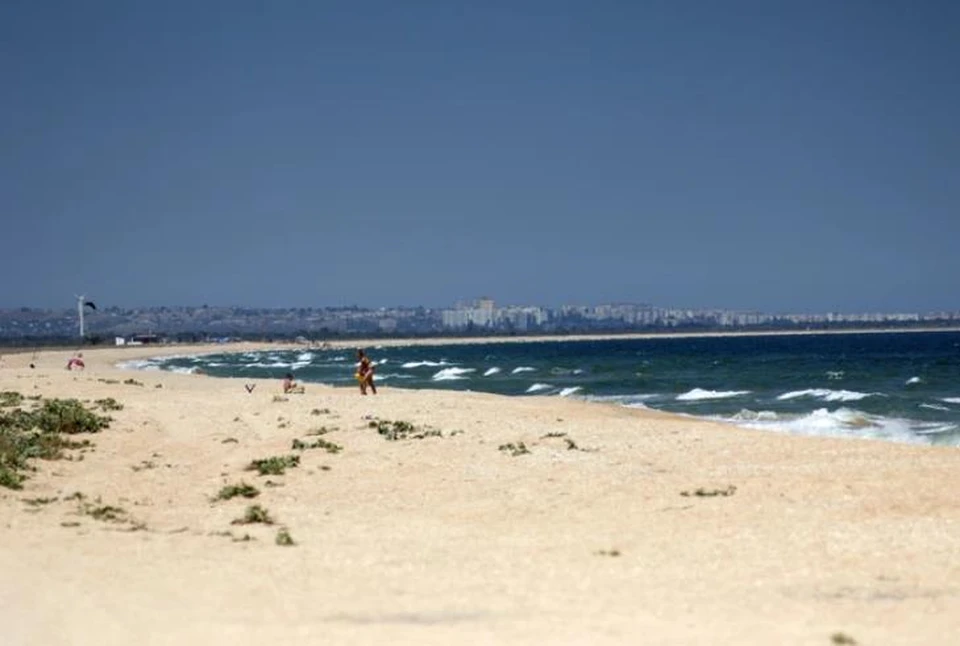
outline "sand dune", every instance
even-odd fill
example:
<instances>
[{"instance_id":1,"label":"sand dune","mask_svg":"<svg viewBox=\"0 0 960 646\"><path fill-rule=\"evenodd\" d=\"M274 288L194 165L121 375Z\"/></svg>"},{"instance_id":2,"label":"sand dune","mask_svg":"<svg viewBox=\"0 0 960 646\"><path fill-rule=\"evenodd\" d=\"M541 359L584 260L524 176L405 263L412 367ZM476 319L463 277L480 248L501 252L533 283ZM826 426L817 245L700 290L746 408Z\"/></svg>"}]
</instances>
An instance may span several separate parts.
<instances>
[{"instance_id":1,"label":"sand dune","mask_svg":"<svg viewBox=\"0 0 960 646\"><path fill-rule=\"evenodd\" d=\"M117 370L117 361L185 348L127 348L86 350L84 372L66 372L67 352L5 354L0 363L0 390L47 398L116 399L122 406L107 429L91 437L96 447L69 460L40 461L21 491L0 488L0 614L5 644L477 644L828 644L850 638L861 644L960 644L960 453L957 449L782 435L749 431L647 411L560 399L382 388L377 397L311 384L304 395L282 396L278 382ZM299 454L300 466L266 477L245 469L253 459ZM408 422L421 437L389 441L369 424L384 420ZM212 500L224 486L244 482L260 490L256 499ZM276 524L232 524L253 503L266 508ZM309 444L321 438L343 450L290 449L294 438ZM97 519L90 513L108 506L120 509L115 520ZM296 545L276 545L279 528L286 528ZM254 345L190 349L192 351L251 350Z\"/></svg>"}]
</instances>

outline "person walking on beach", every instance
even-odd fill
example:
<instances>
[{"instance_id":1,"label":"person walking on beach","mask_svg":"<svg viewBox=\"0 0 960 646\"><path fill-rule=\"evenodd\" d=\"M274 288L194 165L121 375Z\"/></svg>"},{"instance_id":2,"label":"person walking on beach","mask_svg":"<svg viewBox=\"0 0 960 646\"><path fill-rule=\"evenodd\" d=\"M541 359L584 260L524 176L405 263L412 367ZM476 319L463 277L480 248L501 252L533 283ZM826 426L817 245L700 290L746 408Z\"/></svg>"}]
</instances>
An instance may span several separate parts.
<instances>
[{"instance_id":1,"label":"person walking on beach","mask_svg":"<svg viewBox=\"0 0 960 646\"><path fill-rule=\"evenodd\" d=\"M368 386L374 396L377 392L374 382L374 367L370 360L362 349L358 349L357 354L358 364L356 376L359 382L361 395L366 395Z\"/></svg>"}]
</instances>

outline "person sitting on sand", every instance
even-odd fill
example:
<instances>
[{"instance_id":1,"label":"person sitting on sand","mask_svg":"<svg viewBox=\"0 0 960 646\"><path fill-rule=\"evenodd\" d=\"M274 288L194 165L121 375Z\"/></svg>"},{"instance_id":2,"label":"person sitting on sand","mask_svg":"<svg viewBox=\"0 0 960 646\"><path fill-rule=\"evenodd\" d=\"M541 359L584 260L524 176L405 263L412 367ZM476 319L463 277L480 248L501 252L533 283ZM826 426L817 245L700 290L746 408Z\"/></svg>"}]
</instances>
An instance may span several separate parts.
<instances>
[{"instance_id":1,"label":"person sitting on sand","mask_svg":"<svg viewBox=\"0 0 960 646\"><path fill-rule=\"evenodd\" d=\"M305 390L304 386L296 382L292 373L287 373L283 381L283 392L286 394L303 394Z\"/></svg>"},{"instance_id":2,"label":"person sitting on sand","mask_svg":"<svg viewBox=\"0 0 960 646\"><path fill-rule=\"evenodd\" d=\"M66 370L72 370L75 368L82 370L85 368L85 364L82 358L84 354L78 352L76 356L69 359L66 366Z\"/></svg>"},{"instance_id":3,"label":"person sitting on sand","mask_svg":"<svg viewBox=\"0 0 960 646\"><path fill-rule=\"evenodd\" d=\"M368 386L374 396L377 392L374 382L374 366L362 349L357 351L358 364L356 377L359 382L361 394L366 396Z\"/></svg>"}]
</instances>

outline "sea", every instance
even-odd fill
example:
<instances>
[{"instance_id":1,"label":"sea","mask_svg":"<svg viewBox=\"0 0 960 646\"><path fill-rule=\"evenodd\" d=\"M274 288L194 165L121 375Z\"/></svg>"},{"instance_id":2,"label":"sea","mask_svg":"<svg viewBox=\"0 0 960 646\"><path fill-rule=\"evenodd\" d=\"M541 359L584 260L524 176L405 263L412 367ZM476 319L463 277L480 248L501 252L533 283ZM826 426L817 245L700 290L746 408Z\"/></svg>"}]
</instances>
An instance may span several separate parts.
<instances>
[{"instance_id":1,"label":"sea","mask_svg":"<svg viewBox=\"0 0 960 646\"><path fill-rule=\"evenodd\" d=\"M376 364L377 383L392 387L486 392L518 397L562 397L664 411L772 432L877 440L960 447L960 331L915 332L629 338L594 340L521 341L450 345L368 346L366 350ZM355 352L345 349L311 349L165 357L127 363L124 367L181 372L202 372L212 376L280 379L289 371L300 381L355 387Z\"/></svg>"}]
</instances>

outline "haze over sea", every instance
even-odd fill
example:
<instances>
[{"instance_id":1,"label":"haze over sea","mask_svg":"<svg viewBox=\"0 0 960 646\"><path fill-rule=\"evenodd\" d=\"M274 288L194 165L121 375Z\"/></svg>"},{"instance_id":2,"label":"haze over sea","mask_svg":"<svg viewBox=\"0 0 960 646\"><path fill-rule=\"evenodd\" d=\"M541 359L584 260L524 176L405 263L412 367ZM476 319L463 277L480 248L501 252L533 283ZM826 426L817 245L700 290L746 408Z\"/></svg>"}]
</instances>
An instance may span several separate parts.
<instances>
[{"instance_id":1,"label":"haze over sea","mask_svg":"<svg viewBox=\"0 0 960 646\"><path fill-rule=\"evenodd\" d=\"M377 346L367 349L377 363L377 382L391 387L469 390L516 396L559 396L661 410L779 432L960 446L960 332L912 332L839 334L542 341L453 345ZM280 379L289 370L301 381L341 386L355 384L353 352L340 348L169 357L133 362L126 367L205 373L212 376Z\"/></svg>"}]
</instances>

